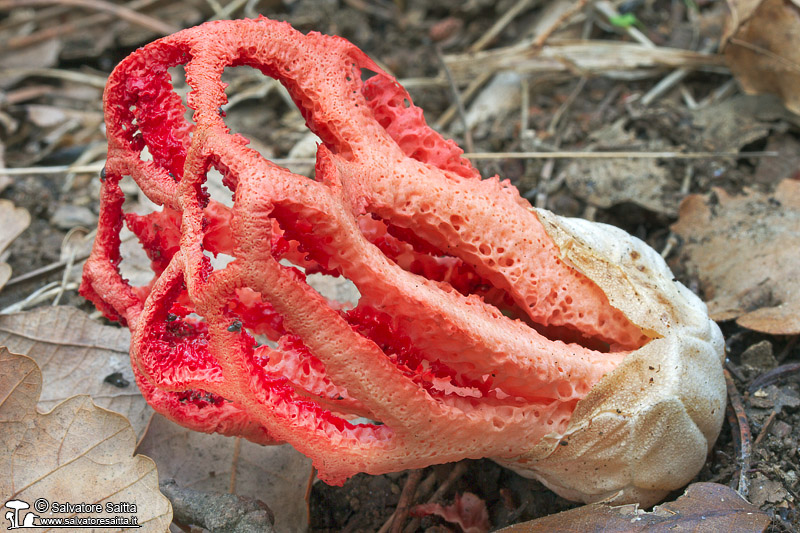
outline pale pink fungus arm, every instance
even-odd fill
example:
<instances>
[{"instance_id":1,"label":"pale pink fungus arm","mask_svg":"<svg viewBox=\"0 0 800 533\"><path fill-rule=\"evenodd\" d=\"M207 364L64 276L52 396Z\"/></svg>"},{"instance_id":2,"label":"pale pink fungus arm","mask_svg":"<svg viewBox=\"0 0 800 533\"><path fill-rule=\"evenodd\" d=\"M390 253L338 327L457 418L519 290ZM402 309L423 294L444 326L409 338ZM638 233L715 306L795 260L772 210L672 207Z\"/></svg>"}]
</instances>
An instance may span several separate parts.
<instances>
[{"instance_id":1,"label":"pale pink fungus arm","mask_svg":"<svg viewBox=\"0 0 800 533\"><path fill-rule=\"evenodd\" d=\"M104 96L109 145L97 242L85 270L82 292L110 317L126 322L133 332L131 353L138 384L154 409L196 430L242 436L260 443L288 442L313 459L323 480L338 483L357 472L380 473L473 457L489 457L510 461L524 456L546 436L566 432L578 402L627 357L665 335L658 324L631 321L598 280L579 270L510 183L481 178L456 145L429 128L403 88L348 41L313 33L304 36L285 24L262 19L210 23L161 39L129 55L112 73ZM225 67L251 65L284 84L312 130L321 138L314 181L268 162L227 129L219 110L227 101L221 77ZM152 258L156 279L149 287L131 288L118 272L123 193L117 183L124 176L131 175L145 194L165 210L151 215L124 217ZM303 273L278 261L287 260L307 270L349 278L362 294L356 308L346 312L309 287ZM230 209L209 197L202 186L210 166L218 169L235 195ZM184 64L194 124L183 119L185 108L170 84L169 67ZM214 270L204 252L228 254L235 259L222 270ZM258 345L253 335L267 335L277 346ZM376 423L353 425L347 420L364 415ZM153 161L141 159L146 146Z\"/></svg>"}]
</instances>

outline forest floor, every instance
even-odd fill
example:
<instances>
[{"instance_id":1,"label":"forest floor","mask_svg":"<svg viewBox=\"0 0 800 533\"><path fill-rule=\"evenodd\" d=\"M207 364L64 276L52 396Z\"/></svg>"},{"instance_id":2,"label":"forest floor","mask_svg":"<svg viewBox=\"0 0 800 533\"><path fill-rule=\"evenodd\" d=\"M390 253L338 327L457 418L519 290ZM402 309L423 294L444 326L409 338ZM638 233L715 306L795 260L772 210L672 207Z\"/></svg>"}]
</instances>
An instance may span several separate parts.
<instances>
[{"instance_id":1,"label":"forest floor","mask_svg":"<svg viewBox=\"0 0 800 533\"><path fill-rule=\"evenodd\" d=\"M729 372L752 432L750 465L742 478L740 430L728 420L696 481L708 481L736 487L745 479L749 500L770 515L769 531L796 531L800 526L798 509L800 462L800 346L796 318L799 309L786 296L800 296L799 194L793 192L800 179L800 119L773 97L744 95L718 54L704 58L681 51L716 51L728 11L723 2L666 0L613 2L476 0L458 1L265 0L238 3L231 17L262 15L291 22L296 29L341 35L354 43L404 84L428 121L470 153L482 175L509 179L530 202L559 214L614 224L643 240L664 256L678 279L708 302L725 335ZM30 227L11 243L2 257L14 273L0 294L0 310L19 312L51 304L57 292L60 305L95 311L76 291L82 252L69 253L75 226L92 230L97 222L100 168L105 154L101 93L105 77L126 54L159 36L152 28L131 23L109 12L54 5L36 9L12 2L0 2L0 104L0 170L1 197L30 212ZM235 102L227 111L227 123L265 153L299 172L309 172L315 146L295 108L288 105L278 89L250 69L239 67L226 73ZM471 491L486 503L493 529L541 517L578 505L486 459L427 468L421 484L432 491L446 483L440 502L452 502L455 495ZM338 488L315 482L310 498L309 531L378 531L396 509L408 474L357 476ZM647 46L652 52L615 47L532 64L514 49L477 61L469 54L519 44L554 46L569 38ZM213 1L145 2L141 12L178 29L215 17ZM406 530L457 531L459 527L428 516ZM623 151L615 158L573 158L570 151ZM480 157L505 152L552 152L551 157ZM785 310L747 321L762 308ZM627 152L661 153L660 157L637 157ZM706 225L696 223L709 211L713 214ZM74 264L64 276L65 257ZM29 296L43 288L47 298ZM105 16L90 25L81 21Z\"/></svg>"}]
</instances>

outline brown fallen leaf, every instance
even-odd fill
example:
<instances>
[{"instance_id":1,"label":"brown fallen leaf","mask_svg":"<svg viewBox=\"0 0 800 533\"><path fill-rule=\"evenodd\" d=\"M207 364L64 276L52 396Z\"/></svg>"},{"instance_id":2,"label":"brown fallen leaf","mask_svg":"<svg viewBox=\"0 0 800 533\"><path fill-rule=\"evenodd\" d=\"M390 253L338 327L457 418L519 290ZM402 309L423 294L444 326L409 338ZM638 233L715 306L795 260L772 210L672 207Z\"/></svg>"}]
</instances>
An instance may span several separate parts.
<instances>
[{"instance_id":1,"label":"brown fallen leaf","mask_svg":"<svg viewBox=\"0 0 800 533\"><path fill-rule=\"evenodd\" d=\"M41 68L53 67L57 62L62 49L62 42L57 39L50 39L35 45L16 50L5 47L5 38L0 38L0 69L5 71L0 77L0 88L5 89L12 86L25 76L25 71Z\"/></svg>"},{"instance_id":2,"label":"brown fallen leaf","mask_svg":"<svg viewBox=\"0 0 800 533\"><path fill-rule=\"evenodd\" d=\"M773 93L779 96L789 110L800 114L800 0L728 0L730 12L721 41L726 62L746 93Z\"/></svg>"},{"instance_id":3,"label":"brown fallen leaf","mask_svg":"<svg viewBox=\"0 0 800 533\"><path fill-rule=\"evenodd\" d=\"M98 406L115 411L128 418L138 438L142 436L153 411L146 403L135 383L128 354L130 335L127 329L103 325L90 319L87 314L73 307L44 307L32 311L0 316L0 346L5 346L14 352L29 356L41 367L44 378L44 387L39 403L39 409L48 410L69 397L79 394L89 394Z\"/></svg>"},{"instance_id":4,"label":"brown fallen leaf","mask_svg":"<svg viewBox=\"0 0 800 533\"><path fill-rule=\"evenodd\" d=\"M573 161L566 167L566 182L571 192L593 205L602 208L608 208L621 203L631 202L655 212L673 216L677 213L680 196L680 182L654 159L636 158L629 159L590 159ZM597 146L608 147L630 146L637 143L635 132L626 130L626 120L620 120L594 133L591 137L594 142L589 148ZM662 150L667 147L654 145L646 147L643 151L654 150Z\"/></svg>"},{"instance_id":5,"label":"brown fallen leaf","mask_svg":"<svg viewBox=\"0 0 800 533\"><path fill-rule=\"evenodd\" d=\"M89 517L93 518L123 516L128 519L134 515L143 532L165 532L172 518L170 503L158 490L158 477L154 462L146 457L133 455L137 437L124 417L96 406L88 396L74 396L57 405L51 412L44 414L37 411L36 406L42 387L42 375L36 363L28 357L13 354L3 347L0 352L0 437L0 496L6 507L2 512L7 519L12 515L18 525L31 522L38 527L42 518ZM78 513L58 510L54 502L101 504L103 512ZM106 503L130 505L120 512L106 512ZM121 527L102 531L123 531Z\"/></svg>"},{"instance_id":6,"label":"brown fallen leaf","mask_svg":"<svg viewBox=\"0 0 800 533\"><path fill-rule=\"evenodd\" d=\"M800 225L800 182L793 180L783 180L772 195L768 195L749 190L740 196L731 196L720 189L714 189L710 195L690 195L682 203L678 222L671 229L685 240L682 252L686 259L689 275L698 277L712 319L720 321L735 319L740 326L769 334L788 335L800 333L800 234L797 230Z\"/></svg>"},{"instance_id":7,"label":"brown fallen leaf","mask_svg":"<svg viewBox=\"0 0 800 533\"><path fill-rule=\"evenodd\" d=\"M644 512L635 505L611 506L604 504L591 504L499 530L504 533L533 533L558 531L562 533L623 532L673 533L678 532L709 533L730 532L753 533L764 531L771 521L768 515L742 498L730 487L714 483L693 483L676 501L657 506L650 512Z\"/></svg>"},{"instance_id":8,"label":"brown fallen leaf","mask_svg":"<svg viewBox=\"0 0 800 533\"><path fill-rule=\"evenodd\" d=\"M780 133L769 136L765 151L778 153L779 157L763 157L757 163L753 179L756 183L774 186L784 179L790 178L800 180L800 141L788 133Z\"/></svg>"},{"instance_id":9,"label":"brown fallen leaf","mask_svg":"<svg viewBox=\"0 0 800 533\"><path fill-rule=\"evenodd\" d=\"M747 145L768 137L774 126L773 122L780 119L785 112L777 99L768 95L759 96L738 95L692 111L692 126L702 134L697 138L704 150L723 152L737 152Z\"/></svg>"},{"instance_id":10,"label":"brown fallen leaf","mask_svg":"<svg viewBox=\"0 0 800 533\"><path fill-rule=\"evenodd\" d=\"M307 528L305 496L312 462L288 445L276 446L261 446L248 441L215 434L199 433L182 427L156 414L136 452L149 456L155 461L162 479L172 478L183 488L209 492L229 492L266 503L275 515L275 530L283 532L304 532Z\"/></svg>"},{"instance_id":11,"label":"brown fallen leaf","mask_svg":"<svg viewBox=\"0 0 800 533\"><path fill-rule=\"evenodd\" d=\"M20 207L16 207L11 201L4 199L0 199L0 254L29 226L31 219L29 212L25 209ZM11 268L6 262L0 262L0 290L11 277Z\"/></svg>"}]
</instances>

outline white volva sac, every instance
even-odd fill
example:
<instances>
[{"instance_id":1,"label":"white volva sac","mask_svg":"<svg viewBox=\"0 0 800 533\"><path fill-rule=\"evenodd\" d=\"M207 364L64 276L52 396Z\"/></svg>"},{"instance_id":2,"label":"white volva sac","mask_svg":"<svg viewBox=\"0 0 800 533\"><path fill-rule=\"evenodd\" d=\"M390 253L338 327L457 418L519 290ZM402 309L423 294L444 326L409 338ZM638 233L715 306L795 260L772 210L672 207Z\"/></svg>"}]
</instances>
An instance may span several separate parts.
<instances>
[{"instance_id":1,"label":"white volva sac","mask_svg":"<svg viewBox=\"0 0 800 533\"><path fill-rule=\"evenodd\" d=\"M590 502L605 500L615 503L637 502L644 506L656 503L668 493L687 484L700 470L720 431L726 406L726 388L722 371L724 344L719 327L707 316L705 303L674 278L661 257L644 242L615 227L579 219L567 219L543 210L535 211L559 249L563 258L602 288L612 305L622 311L635 324L656 338L628 356L619 367L604 377L578 405L564 433L547 435L525 455L501 463L527 477L534 477L559 494L569 499Z\"/></svg>"}]
</instances>

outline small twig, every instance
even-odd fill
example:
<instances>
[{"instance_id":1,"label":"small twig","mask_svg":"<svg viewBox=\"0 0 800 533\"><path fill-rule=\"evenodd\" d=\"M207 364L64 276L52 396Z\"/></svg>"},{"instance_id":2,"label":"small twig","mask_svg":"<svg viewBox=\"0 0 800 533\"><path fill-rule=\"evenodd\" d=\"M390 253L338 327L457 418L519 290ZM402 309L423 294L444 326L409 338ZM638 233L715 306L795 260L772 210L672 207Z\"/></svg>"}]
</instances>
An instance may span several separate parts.
<instances>
[{"instance_id":1,"label":"small twig","mask_svg":"<svg viewBox=\"0 0 800 533\"><path fill-rule=\"evenodd\" d=\"M447 493L453 484L461 478L468 469L469 465L469 461L461 461L455 465L446 479L437 489L432 496L428 499L426 503L435 503L441 500ZM402 533L413 533L419 528L420 518L414 518L408 523Z\"/></svg>"},{"instance_id":2,"label":"small twig","mask_svg":"<svg viewBox=\"0 0 800 533\"><path fill-rule=\"evenodd\" d=\"M140 26L161 35L168 35L177 32L180 28L122 6L114 4L105 0L0 0L0 11L7 11L23 7L30 7L47 6L55 4L86 8L91 10L105 12L113 15L132 24Z\"/></svg>"},{"instance_id":3,"label":"small twig","mask_svg":"<svg viewBox=\"0 0 800 533\"><path fill-rule=\"evenodd\" d=\"M39 268L35 270L24 273L9 280L4 287L6 287L20 283L48 273L56 271L66 266L67 262L62 260ZM83 254L80 258L76 258L77 261L81 261L88 258L90 254Z\"/></svg>"},{"instance_id":4,"label":"small twig","mask_svg":"<svg viewBox=\"0 0 800 533\"><path fill-rule=\"evenodd\" d=\"M309 472L309 476L305 493L304 498L306 505L306 513L307 523L310 524L311 522L311 516L310 503L313 487L314 482L316 475L316 469L312 464Z\"/></svg>"},{"instance_id":5,"label":"small twig","mask_svg":"<svg viewBox=\"0 0 800 533\"><path fill-rule=\"evenodd\" d=\"M59 303L61 298L66 290L67 284L75 258L77 250L74 247L70 252L67 258L60 285L59 290L54 299L51 306L56 307Z\"/></svg>"},{"instance_id":6,"label":"small twig","mask_svg":"<svg viewBox=\"0 0 800 533\"><path fill-rule=\"evenodd\" d=\"M521 78L520 84L521 96L520 109L521 107L520 126L520 134L522 135L529 130L530 116L530 109L529 82L527 78Z\"/></svg>"},{"instance_id":7,"label":"small twig","mask_svg":"<svg viewBox=\"0 0 800 533\"><path fill-rule=\"evenodd\" d=\"M45 28L30 34L13 37L8 40L5 44L10 49L15 49L22 48L58 37L72 33L84 27L94 27L106 23L112 19L111 15L107 13L99 13L92 15L84 16L63 22L57 25ZM159 0L134 0L122 6L132 10L142 9ZM45 10L38 12L43 15Z\"/></svg>"},{"instance_id":8,"label":"small twig","mask_svg":"<svg viewBox=\"0 0 800 533\"><path fill-rule=\"evenodd\" d=\"M97 142L89 145L73 163L74 166L81 166L91 163L96 157L105 155L107 151L107 142ZM62 194L68 193L72 189L77 173L71 172L66 174L61 190Z\"/></svg>"},{"instance_id":9,"label":"small twig","mask_svg":"<svg viewBox=\"0 0 800 533\"><path fill-rule=\"evenodd\" d=\"M794 363L784 364L760 375L750 384L748 391L752 393L758 390L796 373L800 372L800 362L796 362Z\"/></svg>"},{"instance_id":10,"label":"small twig","mask_svg":"<svg viewBox=\"0 0 800 533\"><path fill-rule=\"evenodd\" d=\"M232 0L218 11L209 19L210 21L223 19L230 18L231 15L246 4L248 0Z\"/></svg>"},{"instance_id":11,"label":"small twig","mask_svg":"<svg viewBox=\"0 0 800 533\"><path fill-rule=\"evenodd\" d=\"M729 39L727 45L734 44L747 49L757 54L763 55L774 61L780 63L785 67L798 73L800 73L800 64L788 59L760 46L734 37Z\"/></svg>"},{"instance_id":12,"label":"small twig","mask_svg":"<svg viewBox=\"0 0 800 533\"><path fill-rule=\"evenodd\" d=\"M528 8L532 4L534 0L519 0L495 22L490 29L468 48L468 52L477 52L482 50L496 38L514 18Z\"/></svg>"},{"instance_id":13,"label":"small twig","mask_svg":"<svg viewBox=\"0 0 800 533\"><path fill-rule=\"evenodd\" d=\"M433 486L436 480L436 476L435 472L431 472L419 485L417 491L417 499L425 499L431 492L433 490ZM397 508L387 519L377 533L387 533L392 525L395 516L397 512Z\"/></svg>"},{"instance_id":14,"label":"small twig","mask_svg":"<svg viewBox=\"0 0 800 533\"><path fill-rule=\"evenodd\" d=\"M652 152L618 151L591 152L579 151L552 151L530 152L469 152L462 154L465 158L475 160L522 159L615 159L622 158L645 159L701 159L734 158L739 159L765 157L778 157L780 153L773 151L734 152L676 152L660 151ZM99 172L106 163L102 161L86 165L39 166L18 168L2 168L2 174L9 176L22 176L42 174L89 173ZM314 165L317 161L312 158L275 158L269 160L278 165Z\"/></svg>"},{"instance_id":15,"label":"small twig","mask_svg":"<svg viewBox=\"0 0 800 533\"><path fill-rule=\"evenodd\" d=\"M409 472L408 476L395 511L390 530L391 533L401 533L410 508L419 484L422 479L424 469L417 469Z\"/></svg>"},{"instance_id":16,"label":"small twig","mask_svg":"<svg viewBox=\"0 0 800 533\"><path fill-rule=\"evenodd\" d=\"M238 466L238 462L241 450L241 438L236 436L234 447L232 461L233 469L232 467L230 476L229 485L229 493L236 494L236 481Z\"/></svg>"},{"instance_id":17,"label":"small twig","mask_svg":"<svg viewBox=\"0 0 800 533\"><path fill-rule=\"evenodd\" d=\"M731 408L735 418L735 424L731 424L733 433L736 433L734 425L738 426L739 456L739 463L740 471L737 491L743 498L747 498L749 491L747 475L750 469L751 464L752 442L750 428L744 408L741 397L730 373L727 369L723 369Z\"/></svg>"},{"instance_id":18,"label":"small twig","mask_svg":"<svg viewBox=\"0 0 800 533\"><path fill-rule=\"evenodd\" d=\"M582 91L585 86L587 81L587 77L581 77L575 87L570 93L566 99L553 116L547 130L551 134L555 134L557 128L561 119L569 109Z\"/></svg>"},{"instance_id":19,"label":"small twig","mask_svg":"<svg viewBox=\"0 0 800 533\"><path fill-rule=\"evenodd\" d=\"M6 69L0 69L0 76L31 76L44 77L79 83L99 88L104 88L108 79L102 76L78 72L59 69L39 68L8 68Z\"/></svg>"},{"instance_id":20,"label":"small twig","mask_svg":"<svg viewBox=\"0 0 800 533\"><path fill-rule=\"evenodd\" d=\"M221 4L216 0L206 0L206 3L211 7L213 11L217 14L221 12L223 8Z\"/></svg>"},{"instance_id":21,"label":"small twig","mask_svg":"<svg viewBox=\"0 0 800 533\"><path fill-rule=\"evenodd\" d=\"M173 519L172 525L173 524L184 533L192 533L192 528Z\"/></svg>"},{"instance_id":22,"label":"small twig","mask_svg":"<svg viewBox=\"0 0 800 533\"><path fill-rule=\"evenodd\" d=\"M769 430L774 420L781 411L778 409L773 409L769 416L763 425L761 430L753 443L753 450L757 449L763 439L769 432Z\"/></svg>"},{"instance_id":23,"label":"small twig","mask_svg":"<svg viewBox=\"0 0 800 533\"><path fill-rule=\"evenodd\" d=\"M469 84L465 90L461 93L462 99L465 102L470 100L480 88L484 86L493 75L494 73L488 69L478 74ZM434 125L434 128L440 130L444 129L454 117L458 111L456 103L452 103L441 115Z\"/></svg>"},{"instance_id":24,"label":"small twig","mask_svg":"<svg viewBox=\"0 0 800 533\"><path fill-rule=\"evenodd\" d=\"M779 364L783 362L800 339L800 335L795 335L790 339L785 347L781 351L776 358Z\"/></svg>"},{"instance_id":25,"label":"small twig","mask_svg":"<svg viewBox=\"0 0 800 533\"><path fill-rule=\"evenodd\" d=\"M686 106L693 111L698 109L698 103L689 89L685 84L681 83L679 86L679 90Z\"/></svg>"},{"instance_id":26,"label":"small twig","mask_svg":"<svg viewBox=\"0 0 800 533\"><path fill-rule=\"evenodd\" d=\"M537 187L537 193L536 191L534 206L538 208L546 208L549 191L549 184L555 164L555 159L547 159L544 164L540 173L540 178Z\"/></svg>"},{"instance_id":27,"label":"small twig","mask_svg":"<svg viewBox=\"0 0 800 533\"><path fill-rule=\"evenodd\" d=\"M374 2L367 2L364 0L344 0L345 4L355 9L382 19L388 21L395 23L398 19L398 11L403 11L403 9L395 3L396 8L394 10L382 7Z\"/></svg>"},{"instance_id":28,"label":"small twig","mask_svg":"<svg viewBox=\"0 0 800 533\"><path fill-rule=\"evenodd\" d=\"M727 370L738 380L743 383L747 381L746 377L742 374L740 369L727 357L726 358L724 365ZM726 341L726 350L728 349L728 345Z\"/></svg>"},{"instance_id":29,"label":"small twig","mask_svg":"<svg viewBox=\"0 0 800 533\"><path fill-rule=\"evenodd\" d=\"M21 301L8 306L0 311L0 314L8 314L22 311L31 306L50 298L61 290L61 282L52 282L37 290ZM66 285L65 290L74 290L78 288L78 283L71 283Z\"/></svg>"},{"instance_id":30,"label":"small twig","mask_svg":"<svg viewBox=\"0 0 800 533\"><path fill-rule=\"evenodd\" d=\"M678 237L674 234L671 230L666 240L665 245L660 255L664 260L669 256L673 249L678 243Z\"/></svg>"},{"instance_id":31,"label":"small twig","mask_svg":"<svg viewBox=\"0 0 800 533\"><path fill-rule=\"evenodd\" d=\"M661 80L642 97L641 104L646 107L653 103L657 99L662 96L688 76L692 71L692 69L685 68L681 68L673 71ZM711 42L702 47L699 51L701 53L709 53L716 49L717 43Z\"/></svg>"},{"instance_id":32,"label":"small twig","mask_svg":"<svg viewBox=\"0 0 800 533\"><path fill-rule=\"evenodd\" d=\"M577 0L573 6L562 14L553 24L540 34L536 38L532 43L532 47L535 49L542 48L548 39L564 24L575 15L584 9L589 0Z\"/></svg>"},{"instance_id":33,"label":"small twig","mask_svg":"<svg viewBox=\"0 0 800 533\"><path fill-rule=\"evenodd\" d=\"M694 165L688 164L685 171L680 190L681 196L684 197L689 193L694 172ZM665 246L661 253L662 258L666 259L670 253L674 246L678 245L678 237L671 229L666 240Z\"/></svg>"},{"instance_id":34,"label":"small twig","mask_svg":"<svg viewBox=\"0 0 800 533\"><path fill-rule=\"evenodd\" d=\"M443 57L439 44L434 44L435 54L443 69L449 84L450 90L456 106L464 131L464 140L468 152L474 152L474 147L471 131L466 119L466 112L464 106L463 100L457 87L453 79L452 74Z\"/></svg>"},{"instance_id":35,"label":"small twig","mask_svg":"<svg viewBox=\"0 0 800 533\"><path fill-rule=\"evenodd\" d=\"M730 157L740 159L752 157L777 157L780 153L772 151L738 152L632 152L617 151L597 152L562 151L556 152L499 152L477 153L465 153L463 157L476 160L483 159L547 159L551 158L566 159L611 159L622 158L645 159L709 159Z\"/></svg>"},{"instance_id":36,"label":"small twig","mask_svg":"<svg viewBox=\"0 0 800 533\"><path fill-rule=\"evenodd\" d=\"M698 108L702 108L710 105L725 98L736 91L738 87L737 81L734 79L730 79L713 91L704 99L698 103Z\"/></svg>"}]
</instances>

